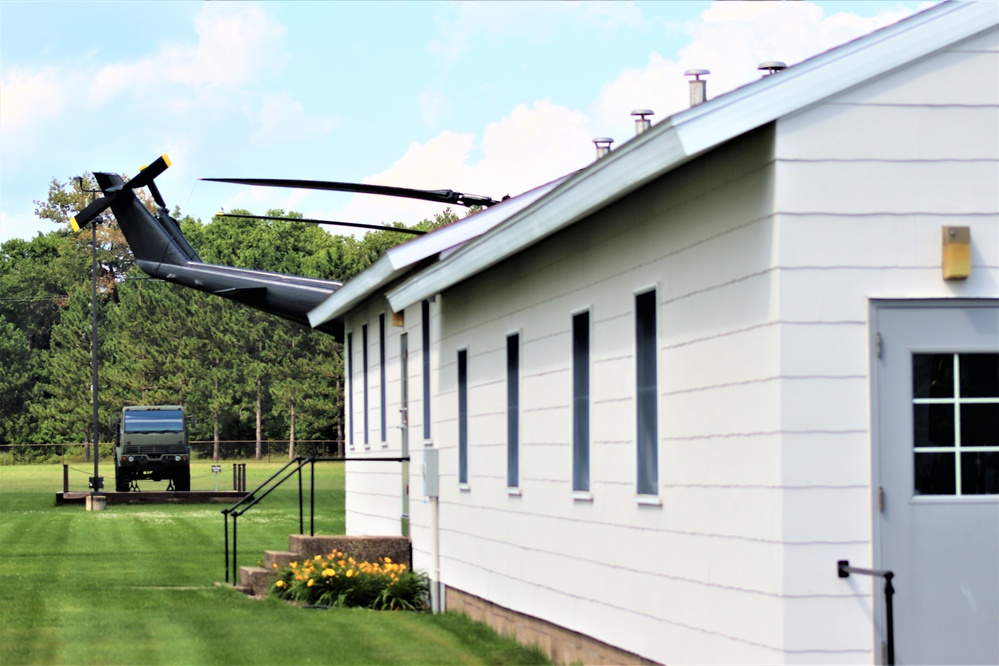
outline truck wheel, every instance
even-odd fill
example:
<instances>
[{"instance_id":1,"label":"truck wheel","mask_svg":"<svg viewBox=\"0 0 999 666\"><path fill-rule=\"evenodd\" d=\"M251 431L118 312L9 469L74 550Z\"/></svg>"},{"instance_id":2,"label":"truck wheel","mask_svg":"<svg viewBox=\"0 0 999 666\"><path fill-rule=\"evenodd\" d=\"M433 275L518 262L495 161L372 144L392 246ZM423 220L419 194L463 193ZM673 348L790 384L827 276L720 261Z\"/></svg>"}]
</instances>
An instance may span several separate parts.
<instances>
[{"instance_id":1,"label":"truck wheel","mask_svg":"<svg viewBox=\"0 0 999 666\"><path fill-rule=\"evenodd\" d=\"M120 470L116 469L116 473L115 477L116 481L116 492L129 492L130 488L130 480L127 474L124 473Z\"/></svg>"},{"instance_id":2,"label":"truck wheel","mask_svg":"<svg viewBox=\"0 0 999 666\"><path fill-rule=\"evenodd\" d=\"M186 492L190 491L190 471L188 470L176 475L173 480L174 482L174 487L176 491L182 491Z\"/></svg>"}]
</instances>

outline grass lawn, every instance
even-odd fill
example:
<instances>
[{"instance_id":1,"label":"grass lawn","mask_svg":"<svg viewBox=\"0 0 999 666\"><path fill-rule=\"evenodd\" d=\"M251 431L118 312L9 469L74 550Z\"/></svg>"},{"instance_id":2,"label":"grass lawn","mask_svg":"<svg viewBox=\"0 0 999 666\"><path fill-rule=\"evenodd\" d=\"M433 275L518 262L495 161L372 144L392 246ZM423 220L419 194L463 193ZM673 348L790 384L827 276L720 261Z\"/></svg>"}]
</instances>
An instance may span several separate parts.
<instances>
[{"instance_id":1,"label":"grass lawn","mask_svg":"<svg viewBox=\"0 0 999 666\"><path fill-rule=\"evenodd\" d=\"M219 504L110 506L104 512L86 512L83 506L54 506L55 493L63 487L61 465L0 466L0 664L495 664L546 663L540 652L522 647L461 616L355 610L307 610L274 600L252 600L228 587L213 586L214 581L224 580L223 521ZM289 534L298 532L298 486L289 482L239 520L239 565L255 565L266 549L285 550ZM343 533L343 467L337 463L316 465L316 533ZM279 464L247 464L247 485L251 489L277 469ZM231 483L231 466L220 476L220 489Z\"/></svg>"}]
</instances>

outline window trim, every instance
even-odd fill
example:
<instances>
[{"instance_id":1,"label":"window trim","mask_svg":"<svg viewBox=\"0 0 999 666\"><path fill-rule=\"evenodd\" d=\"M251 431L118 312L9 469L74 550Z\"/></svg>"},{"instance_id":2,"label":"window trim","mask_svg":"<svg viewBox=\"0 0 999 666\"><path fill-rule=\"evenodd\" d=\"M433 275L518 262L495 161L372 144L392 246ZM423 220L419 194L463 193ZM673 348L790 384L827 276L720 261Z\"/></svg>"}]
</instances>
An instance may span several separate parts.
<instances>
[{"instance_id":1,"label":"window trim","mask_svg":"<svg viewBox=\"0 0 999 666\"><path fill-rule=\"evenodd\" d=\"M369 437L369 350L368 323L362 324L362 361L363 383L363 407L364 443L366 449L370 446Z\"/></svg>"},{"instance_id":2,"label":"window trim","mask_svg":"<svg viewBox=\"0 0 999 666\"><path fill-rule=\"evenodd\" d=\"M355 448L354 422L354 401L353 390L354 392L353 361L353 331L346 332L347 379L347 401L348 423L348 444L351 450Z\"/></svg>"},{"instance_id":3,"label":"window trim","mask_svg":"<svg viewBox=\"0 0 999 666\"><path fill-rule=\"evenodd\" d=\"M519 494L520 484L520 411L521 357L521 331L510 332L505 336L506 344L506 398L507 444L506 449L507 457L506 483L508 494Z\"/></svg>"},{"instance_id":4,"label":"window trim","mask_svg":"<svg viewBox=\"0 0 999 666\"><path fill-rule=\"evenodd\" d=\"M430 300L424 299L421 305L421 334L422 380L423 424L422 429L425 443L431 442L431 410L430 393L431 389L430 372L431 368L430 355Z\"/></svg>"},{"instance_id":5,"label":"window trim","mask_svg":"<svg viewBox=\"0 0 999 666\"><path fill-rule=\"evenodd\" d=\"M591 493L591 414L592 320L591 309L587 308L571 314L572 398L572 489L575 499L577 493ZM585 340L581 342L578 338L577 323L585 316ZM581 347L585 341L585 349Z\"/></svg>"},{"instance_id":6,"label":"window trim","mask_svg":"<svg viewBox=\"0 0 999 666\"><path fill-rule=\"evenodd\" d=\"M468 350L466 346L457 350L457 358L456 362L458 410L457 420L458 424L458 477L459 487L468 490L468 427L469 423L468 406Z\"/></svg>"},{"instance_id":7,"label":"window trim","mask_svg":"<svg viewBox=\"0 0 999 666\"><path fill-rule=\"evenodd\" d=\"M388 445L387 438L387 406L386 367L386 316L384 312L379 313L379 361L380 383L380 440L383 447Z\"/></svg>"},{"instance_id":8,"label":"window trim","mask_svg":"<svg viewBox=\"0 0 999 666\"><path fill-rule=\"evenodd\" d=\"M633 305L634 309L635 343L634 353L635 381L636 493L639 498L659 498L659 402L658 398L659 318L659 290L658 285L634 291ZM643 301L651 295L651 326L639 319L645 311L642 305L649 305Z\"/></svg>"}]
</instances>

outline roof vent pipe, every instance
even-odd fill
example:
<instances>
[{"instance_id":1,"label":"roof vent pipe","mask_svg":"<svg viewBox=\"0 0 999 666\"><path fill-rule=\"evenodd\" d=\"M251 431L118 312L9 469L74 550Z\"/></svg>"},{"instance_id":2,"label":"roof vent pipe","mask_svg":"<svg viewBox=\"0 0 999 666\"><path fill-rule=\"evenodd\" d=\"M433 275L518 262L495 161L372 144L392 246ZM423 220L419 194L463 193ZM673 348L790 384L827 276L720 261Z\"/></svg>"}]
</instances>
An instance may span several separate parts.
<instances>
[{"instance_id":1,"label":"roof vent pipe","mask_svg":"<svg viewBox=\"0 0 999 666\"><path fill-rule=\"evenodd\" d=\"M636 137L651 128L651 121L646 117L654 115L653 111L649 109L636 109L631 112L631 116L635 119L635 131Z\"/></svg>"},{"instance_id":2,"label":"roof vent pipe","mask_svg":"<svg viewBox=\"0 0 999 666\"><path fill-rule=\"evenodd\" d=\"M611 138L607 137L598 137L593 139L593 142L596 147L597 160L607 155L611 152L611 144L615 141Z\"/></svg>"},{"instance_id":3,"label":"roof vent pipe","mask_svg":"<svg viewBox=\"0 0 999 666\"><path fill-rule=\"evenodd\" d=\"M685 71L684 75L690 77L695 77L690 80L690 107L696 106L705 102L707 98L706 93L706 82L701 77L708 75L710 71L706 69L690 69Z\"/></svg>"},{"instance_id":4,"label":"roof vent pipe","mask_svg":"<svg viewBox=\"0 0 999 666\"><path fill-rule=\"evenodd\" d=\"M763 72L762 76L766 77L774 74L787 68L786 63L779 61L766 61L758 64L758 71Z\"/></svg>"}]
</instances>

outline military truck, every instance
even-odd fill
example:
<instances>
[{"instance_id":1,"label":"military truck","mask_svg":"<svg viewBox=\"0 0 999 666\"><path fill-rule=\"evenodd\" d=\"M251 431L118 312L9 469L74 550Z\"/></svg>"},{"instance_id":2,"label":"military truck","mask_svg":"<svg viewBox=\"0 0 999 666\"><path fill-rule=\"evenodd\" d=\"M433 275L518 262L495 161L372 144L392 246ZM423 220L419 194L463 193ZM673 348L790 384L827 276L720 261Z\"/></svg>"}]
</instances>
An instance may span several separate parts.
<instances>
[{"instance_id":1,"label":"military truck","mask_svg":"<svg viewBox=\"0 0 999 666\"><path fill-rule=\"evenodd\" d=\"M167 490L190 491L190 447L188 442L187 423L182 406L163 405L159 406L127 406L123 408L120 423L116 433L115 460L116 491L127 492L141 479L149 479L154 481L171 480Z\"/></svg>"}]
</instances>

